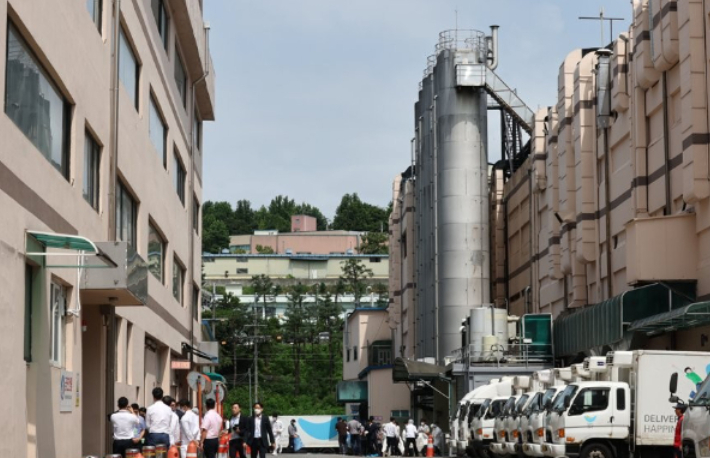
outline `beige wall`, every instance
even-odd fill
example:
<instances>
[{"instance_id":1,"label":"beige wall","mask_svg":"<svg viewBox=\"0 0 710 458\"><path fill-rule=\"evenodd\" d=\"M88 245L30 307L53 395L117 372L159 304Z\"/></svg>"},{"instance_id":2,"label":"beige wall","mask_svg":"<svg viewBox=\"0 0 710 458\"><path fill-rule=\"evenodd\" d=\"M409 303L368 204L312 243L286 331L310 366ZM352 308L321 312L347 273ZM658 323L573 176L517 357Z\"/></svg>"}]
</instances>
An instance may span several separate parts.
<instances>
[{"instance_id":1,"label":"beige wall","mask_svg":"<svg viewBox=\"0 0 710 458\"><path fill-rule=\"evenodd\" d=\"M368 386L368 393L369 415L380 417L387 423L393 410L410 410L410 391L406 383L392 383L392 369L381 369L370 371L367 378Z\"/></svg>"},{"instance_id":2,"label":"beige wall","mask_svg":"<svg viewBox=\"0 0 710 458\"><path fill-rule=\"evenodd\" d=\"M386 310L380 309L372 310L362 309L358 309L347 317L347 332L344 336L343 355L343 380L357 380L360 372L368 366L368 345L378 340L391 340L391 332L387 323L388 315ZM355 361L353 350L357 346L358 357ZM349 348L350 350L350 359L347 358Z\"/></svg>"},{"instance_id":3,"label":"beige wall","mask_svg":"<svg viewBox=\"0 0 710 458\"><path fill-rule=\"evenodd\" d=\"M239 235L230 237L230 246L239 246L250 245L251 254L258 254L257 246L270 247L278 254L286 254L288 249L293 254L301 253L320 254L325 255L335 253L347 254L350 249L353 253L357 253L361 242L361 233L342 231L315 231L313 232L297 232L269 235Z\"/></svg>"},{"instance_id":4,"label":"beige wall","mask_svg":"<svg viewBox=\"0 0 710 458\"><path fill-rule=\"evenodd\" d=\"M5 369L0 388L11 394L6 405L14 420L6 423L5 451L14 456L81 456L87 454L104 455L106 434L105 381L106 328L98 306L84 306L79 317L67 316L64 328L66 350L61 368L49 365L49 284L54 279L70 288L70 308L77 308L77 270L36 267L34 279L32 329L33 361L27 364L23 359L25 282L25 230L34 230L81 235L95 241L110 240L109 220L111 135L111 76L112 18L111 3L105 0L100 34L81 1L29 2L22 0L0 0L0 17L9 17L72 105L70 141L70 176L68 181L52 167L5 113L0 113L0 207L4 213L0 221L0 286L3 290L0 363ZM182 342L190 342L192 285L200 283L200 237L192 231L192 194L201 202L202 186L197 172L192 187L189 180L193 169L190 155L192 106L189 99L187 111L179 99L174 79L175 39L177 34L191 81L201 76L205 58L201 11L197 0L170 1L171 27L167 54L160 41L148 0L122 1L122 20L141 63L139 109L135 109L122 84L119 88L119 130L118 173L139 202L137 229L137 252L146 260L148 221L153 221L167 240L164 284L149 277L149 305L141 307L116 308L117 330L115 398L124 395L142 404L151 386L146 386L144 346L146 333L156 340L163 360L155 380L166 389L171 387L169 365L172 354L180 354ZM100 173L100 210L96 213L83 198L84 132L88 127L103 146ZM166 170L148 138L148 101L151 90L156 98L168 127L168 161ZM59 380L62 369L80 373L80 400L71 413L59 413ZM186 167L188 178L185 207L180 203L171 180L174 146ZM174 255L188 268L181 306L172 295L171 277ZM213 119L214 83L212 74L205 85L198 86L199 112L205 120ZM5 75L6 19L0 21L0 73ZM201 155L196 152L194 170L200 170ZM0 92L5 93L5 78L1 78ZM191 257L190 241L195 243Z\"/></svg>"},{"instance_id":5,"label":"beige wall","mask_svg":"<svg viewBox=\"0 0 710 458\"><path fill-rule=\"evenodd\" d=\"M552 108L536 112L531 156L505 185L508 276L503 278L512 312L521 313L527 309L557 315L565 310L599 302L633 288L656 281L697 281L698 300L710 299L710 246L707 242L710 224L708 125L708 86L706 42L710 36L704 20L710 10L710 1L677 1L677 12L668 6L676 1L638 1L635 7L634 24L613 43L611 61L611 107L613 111L608 130L598 125L599 104L596 87L598 56L593 52L571 51L560 66L557 103ZM702 350L702 343L691 336L708 329L677 332L676 348ZM496 301L502 300L497 288Z\"/></svg>"}]
</instances>

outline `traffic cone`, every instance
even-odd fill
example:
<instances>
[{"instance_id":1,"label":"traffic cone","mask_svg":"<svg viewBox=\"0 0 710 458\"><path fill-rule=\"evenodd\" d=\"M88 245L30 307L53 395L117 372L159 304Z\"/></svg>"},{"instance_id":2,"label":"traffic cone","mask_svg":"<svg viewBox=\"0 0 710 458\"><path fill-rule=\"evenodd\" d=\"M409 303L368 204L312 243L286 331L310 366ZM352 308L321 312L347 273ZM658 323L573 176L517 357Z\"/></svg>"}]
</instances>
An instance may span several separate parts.
<instances>
[{"instance_id":1,"label":"traffic cone","mask_svg":"<svg viewBox=\"0 0 710 458\"><path fill-rule=\"evenodd\" d=\"M187 447L187 449L186 458L197 458L198 454L198 449L196 441L192 440L194 441L190 441Z\"/></svg>"},{"instance_id":2,"label":"traffic cone","mask_svg":"<svg viewBox=\"0 0 710 458\"><path fill-rule=\"evenodd\" d=\"M228 445L229 439L227 434L222 434L220 437L219 441L219 445L218 449L217 458L229 458L228 455L229 447Z\"/></svg>"},{"instance_id":3,"label":"traffic cone","mask_svg":"<svg viewBox=\"0 0 710 458\"><path fill-rule=\"evenodd\" d=\"M167 454L167 458L180 458L178 447L174 444L170 446L170 447Z\"/></svg>"},{"instance_id":4,"label":"traffic cone","mask_svg":"<svg viewBox=\"0 0 710 458\"><path fill-rule=\"evenodd\" d=\"M433 439L432 435L428 435L427 445L426 456L428 458L433 458L434 456L434 452Z\"/></svg>"}]
</instances>

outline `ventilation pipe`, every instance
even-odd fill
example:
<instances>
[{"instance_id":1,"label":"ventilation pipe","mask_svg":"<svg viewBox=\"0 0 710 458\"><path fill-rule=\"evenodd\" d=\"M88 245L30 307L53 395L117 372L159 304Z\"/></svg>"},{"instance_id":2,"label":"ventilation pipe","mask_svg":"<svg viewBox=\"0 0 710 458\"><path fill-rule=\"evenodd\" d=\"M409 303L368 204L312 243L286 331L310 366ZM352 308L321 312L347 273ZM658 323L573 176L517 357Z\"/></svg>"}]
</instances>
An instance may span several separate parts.
<instances>
[{"instance_id":1,"label":"ventilation pipe","mask_svg":"<svg viewBox=\"0 0 710 458\"><path fill-rule=\"evenodd\" d=\"M492 70L496 69L498 65L498 33L499 25L491 25L491 36L487 37L488 52L487 63L488 67Z\"/></svg>"}]
</instances>

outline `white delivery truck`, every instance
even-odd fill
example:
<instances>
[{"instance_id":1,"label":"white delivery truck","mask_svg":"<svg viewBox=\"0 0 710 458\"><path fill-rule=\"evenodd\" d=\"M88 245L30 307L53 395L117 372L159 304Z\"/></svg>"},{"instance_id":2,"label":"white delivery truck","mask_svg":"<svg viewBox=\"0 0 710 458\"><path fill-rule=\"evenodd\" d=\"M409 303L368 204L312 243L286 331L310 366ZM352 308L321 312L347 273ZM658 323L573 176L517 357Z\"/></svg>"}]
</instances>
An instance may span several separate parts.
<instances>
[{"instance_id":1,"label":"white delivery truck","mask_svg":"<svg viewBox=\"0 0 710 458\"><path fill-rule=\"evenodd\" d=\"M671 397L669 401L673 403L687 403L687 407L683 417L683 425L681 437L683 454L684 458L710 457L710 357L708 357L706 366L699 368L683 368L671 376L670 387ZM708 375L700 382L703 372Z\"/></svg>"},{"instance_id":2,"label":"white delivery truck","mask_svg":"<svg viewBox=\"0 0 710 458\"><path fill-rule=\"evenodd\" d=\"M637 350L609 352L604 360L598 357L588 369L597 375L593 381L573 381L565 388L552 406L545 433L546 438L542 449L544 456L555 457L612 458L629 458L635 456L670 456L677 419L670 403L665 400L666 383L674 372L705 368L710 358L709 353L670 351Z\"/></svg>"},{"instance_id":3,"label":"white delivery truck","mask_svg":"<svg viewBox=\"0 0 710 458\"><path fill-rule=\"evenodd\" d=\"M506 424L508 420L512 415L518 400L521 399L521 395L514 395L509 397L499 415L494 419L494 432L493 430L494 439L489 448L491 452L497 455L503 455L507 454L506 449Z\"/></svg>"},{"instance_id":4,"label":"white delivery truck","mask_svg":"<svg viewBox=\"0 0 710 458\"><path fill-rule=\"evenodd\" d=\"M455 450L457 455L464 455L471 439L470 433L471 423L475 414L486 399L504 395L509 395L512 391L512 378L508 377L491 380L489 384L480 386L470 392L460 401L456 416L452 420L451 424L453 428L451 431L451 436L455 441L451 441L449 445L451 450Z\"/></svg>"},{"instance_id":5,"label":"white delivery truck","mask_svg":"<svg viewBox=\"0 0 710 458\"><path fill-rule=\"evenodd\" d=\"M508 400L510 396L499 396L494 398L486 399L477 412L473 419L471 429L473 433L473 440L472 447L478 457L486 458L490 456L489 451L489 447L494 439L495 420L502 411L505 404Z\"/></svg>"}]
</instances>

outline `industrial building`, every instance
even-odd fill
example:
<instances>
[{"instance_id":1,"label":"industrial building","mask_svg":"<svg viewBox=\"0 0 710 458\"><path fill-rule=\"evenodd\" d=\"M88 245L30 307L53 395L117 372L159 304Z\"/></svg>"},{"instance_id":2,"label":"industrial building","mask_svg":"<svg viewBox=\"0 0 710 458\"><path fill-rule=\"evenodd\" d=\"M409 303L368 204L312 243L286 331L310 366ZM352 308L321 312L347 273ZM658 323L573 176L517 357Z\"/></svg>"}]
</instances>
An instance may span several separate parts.
<instances>
[{"instance_id":1,"label":"industrial building","mask_svg":"<svg viewBox=\"0 0 710 458\"><path fill-rule=\"evenodd\" d=\"M54 1L0 0L0 89L5 101L0 120L0 209L0 279L2 312L0 364L3 368L0 386L6 395L3 450L9 456L56 457L102 456L111 450L112 429L108 419L121 395L144 406L152 403L150 391L158 385L175 397L190 396L185 374L214 363L210 356L217 355L216 343L202 342L200 323L201 272L202 122L214 119L215 79L200 0L80 1Z\"/></svg>"},{"instance_id":2,"label":"industrial building","mask_svg":"<svg viewBox=\"0 0 710 458\"><path fill-rule=\"evenodd\" d=\"M471 358L466 326L471 308L492 307L520 317L532 314L553 317L555 361L568 364L611 350L647 348L707 351L710 327L710 151L708 50L706 44L710 34L706 21L710 3L702 1L632 1L634 16L628 29L603 48L572 50L561 62L557 84L559 98L534 114L490 75L496 60L469 58L477 41L474 37L454 47L443 33L435 54L431 58L416 102L412 162L393 184L394 209L390 221L390 323L395 331L395 356L412 360L435 359L442 372L455 375L457 364ZM486 158L485 100L488 95L487 108L501 111L502 158L496 162Z\"/></svg>"}]
</instances>

